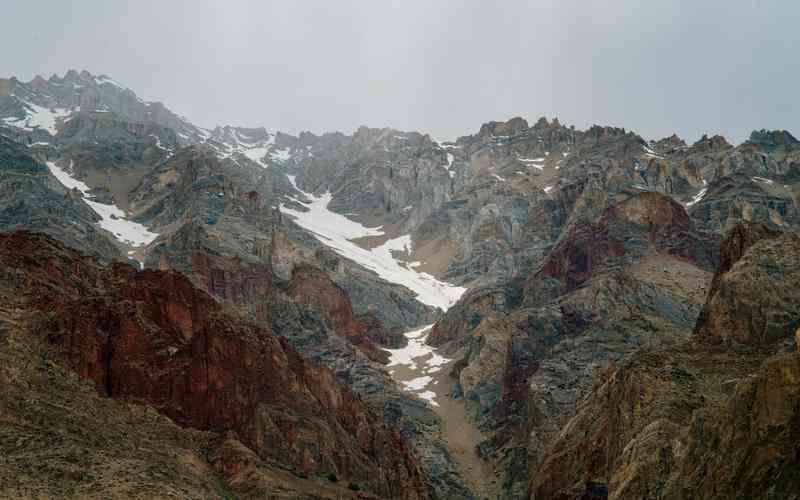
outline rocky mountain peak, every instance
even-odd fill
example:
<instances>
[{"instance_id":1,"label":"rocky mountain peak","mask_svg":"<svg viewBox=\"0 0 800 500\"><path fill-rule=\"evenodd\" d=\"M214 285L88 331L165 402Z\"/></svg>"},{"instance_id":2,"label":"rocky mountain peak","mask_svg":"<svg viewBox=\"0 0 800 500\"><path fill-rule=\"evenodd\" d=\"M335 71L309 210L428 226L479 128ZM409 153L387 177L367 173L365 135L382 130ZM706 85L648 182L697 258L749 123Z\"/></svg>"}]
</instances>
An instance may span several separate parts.
<instances>
[{"instance_id":1,"label":"rocky mountain peak","mask_svg":"<svg viewBox=\"0 0 800 500\"><path fill-rule=\"evenodd\" d=\"M30 85L38 90L42 90L46 89L48 85L48 81L43 78L42 76L37 74L30 83Z\"/></svg>"},{"instance_id":2,"label":"rocky mountain peak","mask_svg":"<svg viewBox=\"0 0 800 500\"><path fill-rule=\"evenodd\" d=\"M688 215L681 205L668 196L654 191L645 191L636 194L614 206L613 212L634 223L645 227L656 228L672 225L676 225L680 227L686 227L690 224Z\"/></svg>"},{"instance_id":3,"label":"rocky mountain peak","mask_svg":"<svg viewBox=\"0 0 800 500\"><path fill-rule=\"evenodd\" d=\"M503 122L492 121L482 125L478 134L481 138L485 138L503 136L511 136L523 132L529 128L528 122L524 119L520 117L515 117Z\"/></svg>"},{"instance_id":4,"label":"rocky mountain peak","mask_svg":"<svg viewBox=\"0 0 800 500\"><path fill-rule=\"evenodd\" d=\"M594 124L587 132L589 136L601 141L623 137L628 133L625 128L609 126L605 126ZM644 140L640 138L643 144Z\"/></svg>"},{"instance_id":5,"label":"rocky mountain peak","mask_svg":"<svg viewBox=\"0 0 800 500\"><path fill-rule=\"evenodd\" d=\"M719 151L731 148L733 147L722 135L715 135L710 138L705 134L691 146L693 149L703 151Z\"/></svg>"},{"instance_id":6,"label":"rocky mountain peak","mask_svg":"<svg viewBox=\"0 0 800 500\"><path fill-rule=\"evenodd\" d=\"M671 136L656 141L656 145L660 147L683 147L687 145L684 140L679 137L678 135L673 133Z\"/></svg>"},{"instance_id":7,"label":"rocky mountain peak","mask_svg":"<svg viewBox=\"0 0 800 500\"><path fill-rule=\"evenodd\" d=\"M773 150L783 147L784 148L791 149L799 146L800 142L792 134L785 130L768 130L762 129L752 131L747 142L756 145L762 149Z\"/></svg>"},{"instance_id":8,"label":"rocky mountain peak","mask_svg":"<svg viewBox=\"0 0 800 500\"><path fill-rule=\"evenodd\" d=\"M70 69L65 73L64 80L70 82L75 83L79 81L80 79L79 73L75 70L74 69Z\"/></svg>"}]
</instances>

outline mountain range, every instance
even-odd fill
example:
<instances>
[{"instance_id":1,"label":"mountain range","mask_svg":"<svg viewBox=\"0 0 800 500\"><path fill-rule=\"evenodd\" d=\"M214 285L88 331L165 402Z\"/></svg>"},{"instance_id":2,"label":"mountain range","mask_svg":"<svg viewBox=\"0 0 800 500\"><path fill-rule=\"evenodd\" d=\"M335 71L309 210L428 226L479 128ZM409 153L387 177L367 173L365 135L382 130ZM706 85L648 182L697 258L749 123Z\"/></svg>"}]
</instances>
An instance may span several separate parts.
<instances>
[{"instance_id":1,"label":"mountain range","mask_svg":"<svg viewBox=\"0 0 800 500\"><path fill-rule=\"evenodd\" d=\"M542 117L532 124L520 117L484 123L471 135L441 142L421 132L362 127L352 133L297 134L233 126L205 129L107 76L69 70L63 77L0 80L0 451L1 496L25 498L178 498L651 499L800 498L800 142L786 130L756 130L738 146L717 135L688 144L676 135L651 142L624 128L596 125L584 131Z\"/></svg>"}]
</instances>

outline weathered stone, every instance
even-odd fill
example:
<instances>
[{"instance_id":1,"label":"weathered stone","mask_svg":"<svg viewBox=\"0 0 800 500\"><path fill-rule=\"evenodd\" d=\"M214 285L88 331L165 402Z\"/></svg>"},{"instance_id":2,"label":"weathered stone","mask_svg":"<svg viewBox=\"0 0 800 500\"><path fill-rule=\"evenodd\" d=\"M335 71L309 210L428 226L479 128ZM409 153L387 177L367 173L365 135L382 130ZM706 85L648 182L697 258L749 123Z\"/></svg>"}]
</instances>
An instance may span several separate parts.
<instances>
[{"instance_id":1,"label":"weathered stone","mask_svg":"<svg viewBox=\"0 0 800 500\"><path fill-rule=\"evenodd\" d=\"M59 348L67 365L82 377L91 380L101 394L150 405L182 425L207 430L234 430L259 457L288 465L308 475L334 474L367 485L376 493L391 497L422 498L426 496L418 466L400 435L368 412L356 395L340 386L332 372L301 357L287 340L229 314L209 296L193 287L189 280L175 272L139 271L121 263L107 268L45 237L20 232L0 236L0 259L5 269L16 269L26 276L24 288L11 290L19 295L21 305L50 318L35 331Z\"/></svg>"}]
</instances>

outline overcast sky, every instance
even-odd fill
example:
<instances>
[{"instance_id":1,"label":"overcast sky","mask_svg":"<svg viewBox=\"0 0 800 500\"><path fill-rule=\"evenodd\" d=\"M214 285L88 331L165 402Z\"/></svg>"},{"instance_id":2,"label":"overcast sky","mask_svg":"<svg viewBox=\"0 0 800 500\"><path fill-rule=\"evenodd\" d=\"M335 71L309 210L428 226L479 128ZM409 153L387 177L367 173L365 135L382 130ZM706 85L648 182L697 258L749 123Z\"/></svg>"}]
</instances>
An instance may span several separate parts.
<instances>
[{"instance_id":1,"label":"overcast sky","mask_svg":"<svg viewBox=\"0 0 800 500\"><path fill-rule=\"evenodd\" d=\"M627 127L652 140L675 132L691 142L704 133L720 133L739 143L755 128L784 128L800 136L800 3L796 0L733 0L477 1L257 1L81 0L2 0L0 75L30 80L34 75L62 74L70 68L111 75L148 100L159 100L203 127L225 124L260 126L295 133L301 130L350 132L361 125L423 131L443 140L475 132L483 122L521 116L533 122L541 115L583 128L595 123Z\"/></svg>"}]
</instances>

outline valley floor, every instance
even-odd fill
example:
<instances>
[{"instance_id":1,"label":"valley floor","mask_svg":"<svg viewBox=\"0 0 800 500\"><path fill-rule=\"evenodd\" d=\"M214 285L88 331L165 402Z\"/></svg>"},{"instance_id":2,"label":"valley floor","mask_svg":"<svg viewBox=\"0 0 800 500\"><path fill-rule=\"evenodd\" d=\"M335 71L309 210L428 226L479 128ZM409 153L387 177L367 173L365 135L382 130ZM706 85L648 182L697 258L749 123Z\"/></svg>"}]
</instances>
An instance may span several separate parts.
<instances>
[{"instance_id":1,"label":"valley floor","mask_svg":"<svg viewBox=\"0 0 800 500\"><path fill-rule=\"evenodd\" d=\"M473 424L462 399L453 397L453 380L449 375L455 360L446 358L437 353L437 349L424 343L430 326L406 333L409 343L404 349L388 350L391 354L389 372L393 379L404 389L421 398L427 400L441 420L443 437L448 444L451 454L456 461L461 475L478 498L483 499L497 498L498 481L490 463L478 456L477 446L484 438L479 429Z\"/></svg>"}]
</instances>

